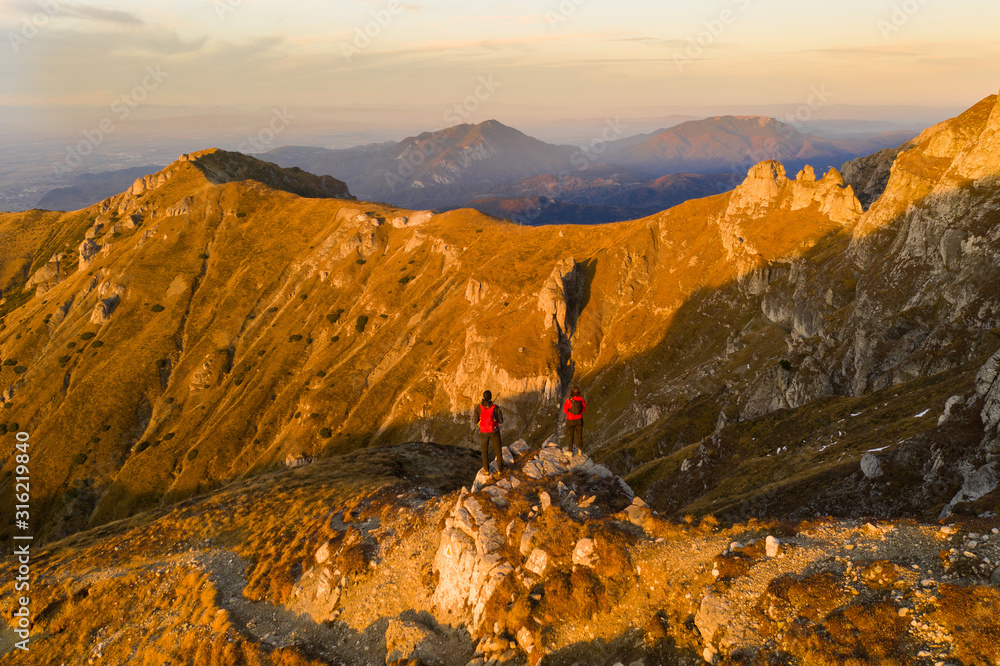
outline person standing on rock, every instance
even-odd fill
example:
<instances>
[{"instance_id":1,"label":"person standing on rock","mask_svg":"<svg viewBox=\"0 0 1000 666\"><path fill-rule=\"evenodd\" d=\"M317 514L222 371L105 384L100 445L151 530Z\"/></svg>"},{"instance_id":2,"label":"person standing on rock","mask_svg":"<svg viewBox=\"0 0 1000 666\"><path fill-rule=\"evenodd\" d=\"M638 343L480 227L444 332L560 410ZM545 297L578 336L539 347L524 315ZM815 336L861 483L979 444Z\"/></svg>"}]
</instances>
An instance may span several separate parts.
<instances>
[{"instance_id":1,"label":"person standing on rock","mask_svg":"<svg viewBox=\"0 0 1000 666\"><path fill-rule=\"evenodd\" d=\"M574 453L582 453L583 445L583 415L586 410L586 402L581 395L581 389L577 386L573 386L569 395L563 406L563 410L566 416L567 422L568 449ZM575 443L577 448L573 448Z\"/></svg>"},{"instance_id":2,"label":"person standing on rock","mask_svg":"<svg viewBox=\"0 0 1000 666\"><path fill-rule=\"evenodd\" d=\"M479 428L481 440L481 447L483 470L489 475L489 444L492 440L495 449L498 474L503 473L503 462L501 446L500 427L503 421L503 417L500 407L493 403L491 391L487 390L483 394L482 402L475 407L475 421Z\"/></svg>"}]
</instances>

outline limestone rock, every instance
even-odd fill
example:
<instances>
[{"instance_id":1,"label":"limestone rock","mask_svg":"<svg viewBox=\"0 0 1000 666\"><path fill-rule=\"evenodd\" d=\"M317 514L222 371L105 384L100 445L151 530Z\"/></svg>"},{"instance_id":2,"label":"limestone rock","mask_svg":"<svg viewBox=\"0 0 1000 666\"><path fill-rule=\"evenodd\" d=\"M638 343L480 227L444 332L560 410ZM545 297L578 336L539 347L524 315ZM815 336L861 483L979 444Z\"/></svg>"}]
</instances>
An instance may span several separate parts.
<instances>
[{"instance_id":1,"label":"limestone rock","mask_svg":"<svg viewBox=\"0 0 1000 666\"><path fill-rule=\"evenodd\" d=\"M531 553L524 565L524 569L539 576L544 574L549 562L549 556L543 549L535 548Z\"/></svg>"},{"instance_id":2,"label":"limestone rock","mask_svg":"<svg viewBox=\"0 0 1000 666\"><path fill-rule=\"evenodd\" d=\"M877 478L883 475L883 471L878 457L870 453L866 453L862 458L860 463L862 471L866 478L871 479Z\"/></svg>"},{"instance_id":3,"label":"limestone rock","mask_svg":"<svg viewBox=\"0 0 1000 666\"><path fill-rule=\"evenodd\" d=\"M118 294L114 294L99 301L95 307L91 315L90 322L94 324L102 325L107 323L117 308L121 299Z\"/></svg>"},{"instance_id":4,"label":"limestone rock","mask_svg":"<svg viewBox=\"0 0 1000 666\"><path fill-rule=\"evenodd\" d=\"M66 258L64 254L58 253L52 256L46 263L33 274L26 284L26 288L37 287L37 293L44 293L64 278L64 273L62 269L62 262Z\"/></svg>"},{"instance_id":5,"label":"limestone rock","mask_svg":"<svg viewBox=\"0 0 1000 666\"><path fill-rule=\"evenodd\" d=\"M780 543L778 539L771 535L768 535L765 540L765 552L767 557L772 558L777 557L780 549Z\"/></svg>"},{"instance_id":6,"label":"limestone rock","mask_svg":"<svg viewBox=\"0 0 1000 666\"><path fill-rule=\"evenodd\" d=\"M579 539L573 551L572 560L574 565L589 567L595 566L598 561L598 557L595 551L595 544L593 540L589 538Z\"/></svg>"},{"instance_id":7,"label":"limestone rock","mask_svg":"<svg viewBox=\"0 0 1000 666\"><path fill-rule=\"evenodd\" d=\"M997 352L984 364L977 374L976 381L976 394L984 400L984 405L981 413L981 417L987 432L997 428L1000 423L1000 382L998 378L1000 374L1000 352Z\"/></svg>"},{"instance_id":8,"label":"limestone rock","mask_svg":"<svg viewBox=\"0 0 1000 666\"><path fill-rule=\"evenodd\" d=\"M541 289L538 299L538 306L544 316L544 326L548 329L555 325L558 331L569 335L574 331L582 306L582 300L587 278L585 270L570 257L557 263L550 276Z\"/></svg>"},{"instance_id":9,"label":"limestone rock","mask_svg":"<svg viewBox=\"0 0 1000 666\"><path fill-rule=\"evenodd\" d=\"M284 464L286 468L295 468L307 465L312 462L312 458L303 454L297 454L289 453L284 460Z\"/></svg>"},{"instance_id":10,"label":"limestone rock","mask_svg":"<svg viewBox=\"0 0 1000 666\"><path fill-rule=\"evenodd\" d=\"M87 269L102 247L90 238L86 238L80 245L78 249L79 257L79 270Z\"/></svg>"}]
</instances>

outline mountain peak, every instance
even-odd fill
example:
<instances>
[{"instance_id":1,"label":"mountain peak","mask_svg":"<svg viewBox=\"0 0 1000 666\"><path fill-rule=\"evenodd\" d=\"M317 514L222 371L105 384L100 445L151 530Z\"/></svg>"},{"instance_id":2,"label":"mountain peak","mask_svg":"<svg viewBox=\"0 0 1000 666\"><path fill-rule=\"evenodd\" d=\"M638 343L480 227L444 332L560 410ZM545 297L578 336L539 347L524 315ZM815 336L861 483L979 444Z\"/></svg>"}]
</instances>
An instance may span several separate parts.
<instances>
[{"instance_id":1,"label":"mountain peak","mask_svg":"<svg viewBox=\"0 0 1000 666\"><path fill-rule=\"evenodd\" d=\"M230 182L249 180L255 180L274 189L283 190L307 198L352 198L345 183L328 175L316 176L297 167L286 168L242 153L211 148L193 153L181 155L167 170L181 164L188 163L201 171L209 182L218 185Z\"/></svg>"}]
</instances>

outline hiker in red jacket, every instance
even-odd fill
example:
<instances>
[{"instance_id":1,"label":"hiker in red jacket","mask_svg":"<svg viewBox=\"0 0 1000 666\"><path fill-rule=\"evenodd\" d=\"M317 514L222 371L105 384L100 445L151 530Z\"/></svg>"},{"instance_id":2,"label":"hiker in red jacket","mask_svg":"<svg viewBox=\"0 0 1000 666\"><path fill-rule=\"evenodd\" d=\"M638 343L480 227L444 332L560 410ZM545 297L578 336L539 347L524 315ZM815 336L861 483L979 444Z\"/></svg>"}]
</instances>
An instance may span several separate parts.
<instances>
[{"instance_id":1,"label":"hiker in red jacket","mask_svg":"<svg viewBox=\"0 0 1000 666\"><path fill-rule=\"evenodd\" d=\"M492 393L488 390L483 392L483 399L475 409L475 422L479 428L481 440L481 447L483 470L489 475L488 447L491 439L495 448L498 475L503 472L503 461L501 448L500 427L503 421L502 413L499 406L492 403Z\"/></svg>"},{"instance_id":2,"label":"hiker in red jacket","mask_svg":"<svg viewBox=\"0 0 1000 666\"><path fill-rule=\"evenodd\" d=\"M563 409L567 419L567 435L569 440L568 449L575 453L582 453L583 443L583 415L586 410L586 401L582 398L580 389L577 385L571 388L570 397L564 402ZM573 448L575 440L577 448Z\"/></svg>"}]
</instances>

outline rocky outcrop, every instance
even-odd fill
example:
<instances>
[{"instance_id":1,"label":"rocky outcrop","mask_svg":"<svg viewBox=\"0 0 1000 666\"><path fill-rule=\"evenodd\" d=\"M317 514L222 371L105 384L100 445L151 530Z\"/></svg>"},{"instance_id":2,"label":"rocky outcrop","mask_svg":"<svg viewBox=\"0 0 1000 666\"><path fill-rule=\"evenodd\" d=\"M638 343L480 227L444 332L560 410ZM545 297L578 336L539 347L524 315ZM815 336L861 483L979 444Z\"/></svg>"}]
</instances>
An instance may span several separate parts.
<instances>
[{"instance_id":1,"label":"rocky outcrop","mask_svg":"<svg viewBox=\"0 0 1000 666\"><path fill-rule=\"evenodd\" d=\"M502 451L509 470L498 481L481 472L470 489L463 489L447 518L433 566L438 581L432 599L441 616L467 627L485 658L511 659L510 641L515 641L533 664L546 652L540 630L541 622L531 620L544 614L546 603L533 603L537 590L574 571L573 577L603 585L612 594L629 586L635 571L620 569L623 556L606 531L629 521L642 522L650 513L641 500L637 500L624 481L583 454L572 455L552 445L533 452L522 439ZM533 608L525 618L522 610L510 612L512 607ZM559 603L553 596L549 603Z\"/></svg>"},{"instance_id":2,"label":"rocky outcrop","mask_svg":"<svg viewBox=\"0 0 1000 666\"><path fill-rule=\"evenodd\" d=\"M833 221L846 225L855 224L863 211L851 186L845 184L844 179L836 169L831 169L817 182L813 168L808 166L799 173L794 181L788 179L784 167L777 161L760 162L749 170L746 180L733 191L726 214L728 218L739 217L759 219L780 209L795 211L818 205L819 211Z\"/></svg>"},{"instance_id":3,"label":"rocky outcrop","mask_svg":"<svg viewBox=\"0 0 1000 666\"><path fill-rule=\"evenodd\" d=\"M79 270L86 270L100 251L102 247L91 238L86 238L80 245L78 249L79 257Z\"/></svg>"},{"instance_id":4,"label":"rocky outcrop","mask_svg":"<svg viewBox=\"0 0 1000 666\"><path fill-rule=\"evenodd\" d=\"M52 256L49 260L30 277L26 284L26 288L36 287L36 293L40 294L46 292L65 278L65 271L63 267L66 255L58 253Z\"/></svg>"},{"instance_id":5,"label":"rocky outcrop","mask_svg":"<svg viewBox=\"0 0 1000 666\"><path fill-rule=\"evenodd\" d=\"M572 258L566 258L557 264L539 293L538 305L543 314L545 328L551 329L554 325L560 333L571 336L582 308L582 299L586 285L587 276L585 270Z\"/></svg>"},{"instance_id":6,"label":"rocky outcrop","mask_svg":"<svg viewBox=\"0 0 1000 666\"><path fill-rule=\"evenodd\" d=\"M121 300L121 296L117 294L112 294L107 297L100 300L95 307L91 315L90 322L94 324L103 325L109 322L111 318L118 306Z\"/></svg>"}]
</instances>

